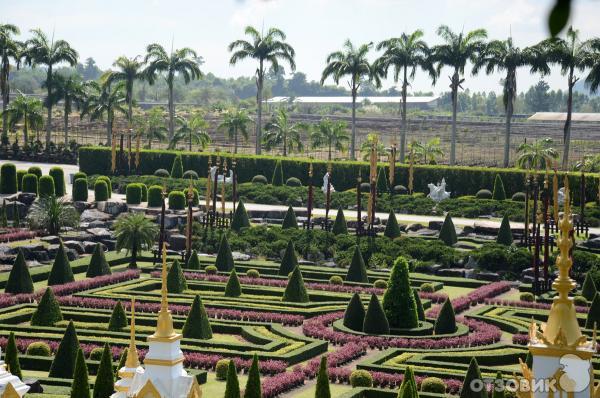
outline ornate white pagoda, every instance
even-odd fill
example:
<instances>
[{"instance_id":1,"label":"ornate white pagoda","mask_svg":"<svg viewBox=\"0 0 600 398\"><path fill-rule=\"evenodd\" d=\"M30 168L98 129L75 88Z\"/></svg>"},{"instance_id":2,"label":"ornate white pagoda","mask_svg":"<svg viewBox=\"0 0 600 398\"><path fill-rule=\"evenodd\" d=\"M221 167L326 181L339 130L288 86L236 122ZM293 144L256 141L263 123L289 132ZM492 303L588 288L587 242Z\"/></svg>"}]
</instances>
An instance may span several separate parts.
<instances>
[{"instance_id":1,"label":"ornate white pagoda","mask_svg":"<svg viewBox=\"0 0 600 398\"><path fill-rule=\"evenodd\" d=\"M29 391L30 387L25 384L16 376L11 374L4 360L0 360L0 398L21 398Z\"/></svg>"}]
</instances>

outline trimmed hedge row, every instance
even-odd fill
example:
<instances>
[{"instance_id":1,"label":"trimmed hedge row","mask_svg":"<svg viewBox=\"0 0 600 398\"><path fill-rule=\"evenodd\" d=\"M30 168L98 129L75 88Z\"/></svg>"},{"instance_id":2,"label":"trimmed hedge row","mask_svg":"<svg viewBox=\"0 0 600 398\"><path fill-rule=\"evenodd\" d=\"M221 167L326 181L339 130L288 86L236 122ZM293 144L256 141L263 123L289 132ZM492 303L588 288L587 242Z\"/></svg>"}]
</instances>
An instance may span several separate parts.
<instances>
[{"instance_id":1,"label":"trimmed hedge row","mask_svg":"<svg viewBox=\"0 0 600 398\"><path fill-rule=\"evenodd\" d=\"M434 165L416 165L414 169L414 191L419 192L428 192L427 184L440 181L445 178L448 189L454 195L473 195L481 189L494 189L496 174L501 177L507 196L524 190L525 170L513 169ZM283 178L296 177L306 186L308 182L308 160L300 158L284 158L269 156L241 155L236 155L237 167L238 182L249 182L256 175L272 176L277 163L281 162ZM159 168L170 170L176 156L181 155L184 170L194 170L200 175L206 175L208 157L216 154L157 150L141 150L140 175L152 175ZM111 175L111 155L110 148L102 147L83 147L79 149L80 169L90 175L97 174ZM333 163L333 183L337 191L355 188L359 168L363 176L368 175L369 167L367 162L345 161ZM597 197L598 174L588 175L586 177L586 196L588 200ZM327 161L312 160L314 171L314 185L321 185L321 178L327 170ZM408 180L408 165L401 164L396 167L396 183L401 183ZM580 174L571 174L570 181L575 202L578 202ZM219 154L230 161L233 155L228 153Z\"/></svg>"}]
</instances>

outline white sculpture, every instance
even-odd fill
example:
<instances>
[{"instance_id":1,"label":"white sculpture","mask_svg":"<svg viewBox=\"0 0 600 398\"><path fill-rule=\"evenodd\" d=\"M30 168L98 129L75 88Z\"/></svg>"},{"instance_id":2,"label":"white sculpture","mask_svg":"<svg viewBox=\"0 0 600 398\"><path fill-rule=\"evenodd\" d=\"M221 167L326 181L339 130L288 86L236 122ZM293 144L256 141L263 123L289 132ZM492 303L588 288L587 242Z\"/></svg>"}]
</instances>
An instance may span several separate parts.
<instances>
[{"instance_id":1,"label":"white sculpture","mask_svg":"<svg viewBox=\"0 0 600 398\"><path fill-rule=\"evenodd\" d=\"M324 175L323 180L322 192L325 194L327 193L327 188L330 178L330 173L328 172ZM335 192L335 189L333 185L330 185L330 193Z\"/></svg>"},{"instance_id":2,"label":"white sculpture","mask_svg":"<svg viewBox=\"0 0 600 398\"><path fill-rule=\"evenodd\" d=\"M225 182L225 184L231 184L233 181L233 170L229 169L229 175L227 176L222 175L224 174L219 174L217 177L217 183L221 183ZM217 170L217 166L212 166L210 169L211 181L213 181L214 183L215 174Z\"/></svg>"},{"instance_id":3,"label":"white sculpture","mask_svg":"<svg viewBox=\"0 0 600 398\"><path fill-rule=\"evenodd\" d=\"M440 202L450 197L450 192L445 191L446 185L444 177L441 182L436 185L432 183L427 184L430 192L427 196L436 202Z\"/></svg>"},{"instance_id":4,"label":"white sculpture","mask_svg":"<svg viewBox=\"0 0 600 398\"><path fill-rule=\"evenodd\" d=\"M562 188L560 188L557 193L558 193L558 204L562 206L563 204L564 206L565 198L565 191L564 187Z\"/></svg>"},{"instance_id":5,"label":"white sculpture","mask_svg":"<svg viewBox=\"0 0 600 398\"><path fill-rule=\"evenodd\" d=\"M16 393L19 397L23 397L28 391L30 387L23 383L18 377L13 375L7 370L7 366L4 360L0 360L0 396L4 396L7 390L8 389L12 389L12 393ZM11 397L15 395L9 395L10 393L6 395Z\"/></svg>"}]
</instances>

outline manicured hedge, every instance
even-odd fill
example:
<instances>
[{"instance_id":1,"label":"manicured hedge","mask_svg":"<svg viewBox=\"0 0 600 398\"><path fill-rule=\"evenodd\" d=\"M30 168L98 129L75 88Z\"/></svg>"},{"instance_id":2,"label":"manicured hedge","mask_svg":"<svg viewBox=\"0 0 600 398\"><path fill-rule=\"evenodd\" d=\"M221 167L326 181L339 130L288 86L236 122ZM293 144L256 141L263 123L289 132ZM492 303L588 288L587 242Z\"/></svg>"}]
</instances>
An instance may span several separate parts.
<instances>
[{"instance_id":1,"label":"manicured hedge","mask_svg":"<svg viewBox=\"0 0 600 398\"><path fill-rule=\"evenodd\" d=\"M42 197L46 197L55 195L55 185L54 180L52 177L48 176L43 176L39 178L39 196Z\"/></svg>"},{"instance_id":2,"label":"manicured hedge","mask_svg":"<svg viewBox=\"0 0 600 398\"><path fill-rule=\"evenodd\" d=\"M55 192L56 196L63 197L66 193L66 189L64 173L63 169L60 167L52 167L49 172L49 175L54 179Z\"/></svg>"},{"instance_id":3,"label":"manicured hedge","mask_svg":"<svg viewBox=\"0 0 600 398\"><path fill-rule=\"evenodd\" d=\"M130 205L136 205L141 203L142 201L142 184L138 183L132 183L127 185L126 190L126 203Z\"/></svg>"},{"instance_id":4,"label":"manicured hedge","mask_svg":"<svg viewBox=\"0 0 600 398\"><path fill-rule=\"evenodd\" d=\"M74 181L72 188L72 199L75 201L88 201L88 191L87 180L83 178L79 178Z\"/></svg>"},{"instance_id":5,"label":"manicured hedge","mask_svg":"<svg viewBox=\"0 0 600 398\"><path fill-rule=\"evenodd\" d=\"M512 168L505 169L499 168L433 165L416 165L414 169L414 191L419 192L428 192L427 183L440 181L444 178L453 197L459 195L473 195L480 189L493 189L496 175L499 175L503 182L507 197L524 190L525 171ZM308 182L308 159L245 155L236 155L237 166L236 170L239 182L249 182L256 174L272 176L277 160L281 161L286 178L296 177L306 186ZM151 175L158 168L171 169L176 155L181 154L184 170L195 170L200 175L206 175L208 157L216 154L157 150L141 150L140 174ZM83 147L79 149L80 170L89 174L111 174L111 155L110 148L102 147ZM333 163L334 186L337 191L356 187L357 170L362 169L362 175L368 175L369 165L365 162L342 161ZM598 174L586 174L586 196L589 200L597 196ZM313 185L320 185L320 180L327 170L327 161L312 160L314 171ZM401 183L408 180L408 164L399 164L396 168L396 183ZM579 201L579 173L573 173L569 178L572 187L578 187L572 191L575 203ZM231 160L233 155L228 153L221 153L217 155Z\"/></svg>"},{"instance_id":6,"label":"manicured hedge","mask_svg":"<svg viewBox=\"0 0 600 398\"><path fill-rule=\"evenodd\" d=\"M24 178L23 179L22 184L23 184L22 191L24 192L38 194L38 178L35 174L29 173L22 177Z\"/></svg>"},{"instance_id":7,"label":"manicured hedge","mask_svg":"<svg viewBox=\"0 0 600 398\"><path fill-rule=\"evenodd\" d=\"M16 166L11 163L4 163L0 168L0 194L13 194L17 192L18 185L17 180L17 173Z\"/></svg>"}]
</instances>

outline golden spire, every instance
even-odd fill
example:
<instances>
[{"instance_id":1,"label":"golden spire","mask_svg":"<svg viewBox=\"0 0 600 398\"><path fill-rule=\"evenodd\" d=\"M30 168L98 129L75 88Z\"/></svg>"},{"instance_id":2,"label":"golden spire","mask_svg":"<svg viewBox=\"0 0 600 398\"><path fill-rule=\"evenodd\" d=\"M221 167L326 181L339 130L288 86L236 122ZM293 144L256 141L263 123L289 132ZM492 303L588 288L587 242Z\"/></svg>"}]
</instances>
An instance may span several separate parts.
<instances>
[{"instance_id":1,"label":"golden spire","mask_svg":"<svg viewBox=\"0 0 600 398\"><path fill-rule=\"evenodd\" d=\"M130 342L128 351L126 361L125 367L130 368L137 368L139 365L139 358L136 347L136 343L135 336L136 336L135 329L135 298L131 298L131 315L130 338Z\"/></svg>"},{"instance_id":2,"label":"golden spire","mask_svg":"<svg viewBox=\"0 0 600 398\"><path fill-rule=\"evenodd\" d=\"M158 315L157 328L155 332L149 339L159 340L162 339L169 339L177 336L174 331L171 313L168 308L167 287L167 268L166 247L166 243L163 243L162 254L161 289L161 308Z\"/></svg>"}]
</instances>

